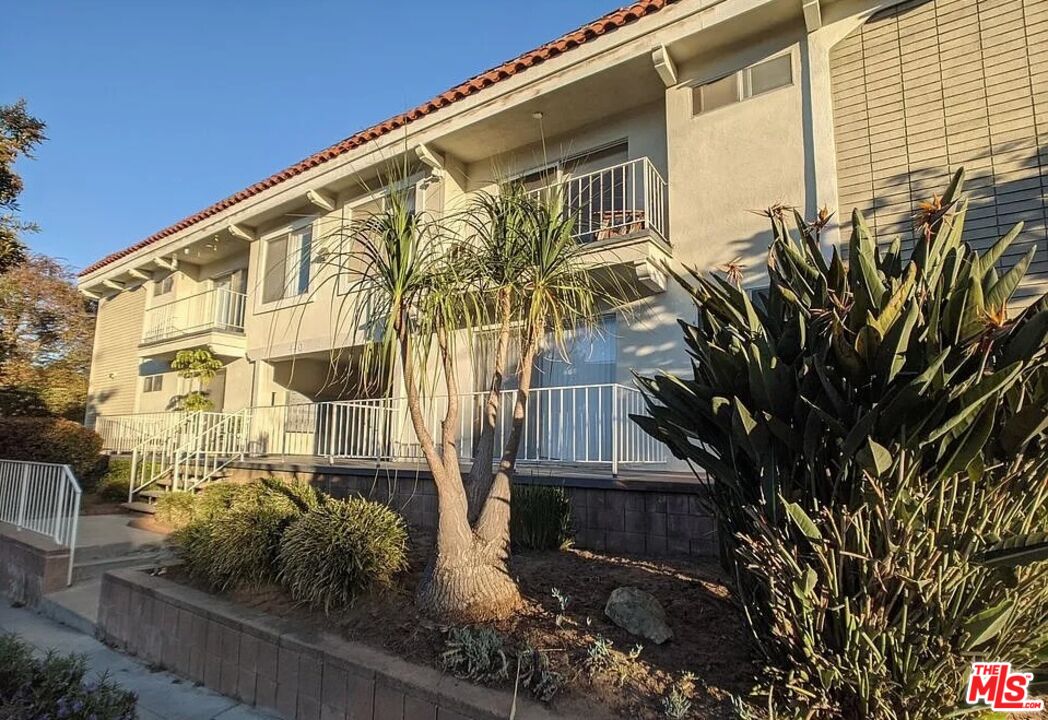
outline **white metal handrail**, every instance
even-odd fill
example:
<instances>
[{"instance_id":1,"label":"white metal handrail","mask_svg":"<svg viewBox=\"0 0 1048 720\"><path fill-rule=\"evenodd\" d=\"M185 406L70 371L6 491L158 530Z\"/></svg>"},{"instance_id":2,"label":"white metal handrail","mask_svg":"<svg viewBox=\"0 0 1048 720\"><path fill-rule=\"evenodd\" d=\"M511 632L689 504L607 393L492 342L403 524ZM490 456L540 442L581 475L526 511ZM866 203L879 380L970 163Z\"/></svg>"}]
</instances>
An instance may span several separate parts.
<instances>
[{"instance_id":1,"label":"white metal handrail","mask_svg":"<svg viewBox=\"0 0 1048 720\"><path fill-rule=\"evenodd\" d=\"M172 490L183 491L192 491L201 484L213 478L233 461L244 458L246 446L246 432L250 416L250 410L245 410L225 414L216 421L203 417L181 446L175 450L172 471ZM202 416L212 416L217 414L211 413L196 413Z\"/></svg>"},{"instance_id":2,"label":"white metal handrail","mask_svg":"<svg viewBox=\"0 0 1048 720\"><path fill-rule=\"evenodd\" d=\"M82 490L69 465L0 459L0 521L15 525L18 530L27 530L52 540L57 544L69 548L69 562L67 578L67 585L71 584L78 528L78 521Z\"/></svg>"},{"instance_id":3,"label":"white metal handrail","mask_svg":"<svg viewBox=\"0 0 1048 720\"><path fill-rule=\"evenodd\" d=\"M170 475L174 470L179 450L204 434L207 428L214 424L220 423L228 416L224 413L208 412L181 413L178 421L162 428L159 432L144 439L132 450L132 457L128 498L128 502L132 502L136 494Z\"/></svg>"},{"instance_id":4,"label":"white metal handrail","mask_svg":"<svg viewBox=\"0 0 1048 720\"><path fill-rule=\"evenodd\" d=\"M546 197L555 192L574 222L574 236L582 242L606 240L629 235L644 230L652 232L667 241L667 184L652 162L646 156L582 175L578 175L530 192L531 196Z\"/></svg>"},{"instance_id":5,"label":"white metal handrail","mask_svg":"<svg viewBox=\"0 0 1048 720\"><path fill-rule=\"evenodd\" d=\"M217 288L148 308L145 312L142 343L153 343L189 334L212 330L243 332L246 312L246 294L223 288Z\"/></svg>"}]
</instances>

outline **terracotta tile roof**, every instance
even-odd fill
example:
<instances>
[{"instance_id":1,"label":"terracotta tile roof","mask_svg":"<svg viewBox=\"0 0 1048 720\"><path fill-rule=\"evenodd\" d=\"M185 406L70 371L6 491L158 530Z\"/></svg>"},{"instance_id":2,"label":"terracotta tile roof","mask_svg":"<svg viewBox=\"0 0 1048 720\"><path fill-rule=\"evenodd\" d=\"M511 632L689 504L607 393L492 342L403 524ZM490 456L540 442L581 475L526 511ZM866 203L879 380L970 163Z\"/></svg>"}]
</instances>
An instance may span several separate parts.
<instances>
[{"instance_id":1,"label":"terracotta tile roof","mask_svg":"<svg viewBox=\"0 0 1048 720\"><path fill-rule=\"evenodd\" d=\"M367 143L394 131L455 102L466 98L515 75L671 5L680 0L640 0L630 5L623 7L539 47L477 75L406 112L372 126L349 137L166 228L127 248L109 255L85 268L78 275L84 276L221 212L243 201Z\"/></svg>"}]
</instances>

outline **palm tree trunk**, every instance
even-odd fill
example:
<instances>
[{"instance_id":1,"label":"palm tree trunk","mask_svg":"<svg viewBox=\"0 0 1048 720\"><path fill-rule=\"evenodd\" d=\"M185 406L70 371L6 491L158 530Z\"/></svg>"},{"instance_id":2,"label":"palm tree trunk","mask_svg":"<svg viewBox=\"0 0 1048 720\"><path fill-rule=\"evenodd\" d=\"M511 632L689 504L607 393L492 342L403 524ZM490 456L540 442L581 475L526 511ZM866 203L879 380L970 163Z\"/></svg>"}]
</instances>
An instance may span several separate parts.
<instances>
[{"instance_id":1,"label":"palm tree trunk","mask_svg":"<svg viewBox=\"0 0 1048 720\"><path fill-rule=\"evenodd\" d=\"M485 402L480 435L474 450L472 463L466 482L466 488L470 513L470 520L474 521L479 514L482 502L490 489L492 478L491 470L494 457L494 442L501 402L501 394L511 338L511 298L508 290L502 289L499 294L498 307L500 322L499 332L496 342L494 366L488 394Z\"/></svg>"},{"instance_id":2,"label":"palm tree trunk","mask_svg":"<svg viewBox=\"0 0 1048 720\"><path fill-rule=\"evenodd\" d=\"M518 371L518 389L513 411L512 425L501 459L479 517L473 529L477 536L486 542L494 544L502 543L508 556L510 537L509 533L511 490L516 461L526 420L529 395L533 380L534 362L538 347L537 331L530 337L526 338Z\"/></svg>"},{"instance_id":3,"label":"palm tree trunk","mask_svg":"<svg viewBox=\"0 0 1048 720\"><path fill-rule=\"evenodd\" d=\"M405 387L411 419L434 477L438 503L438 521L435 552L421 579L417 592L417 603L423 611L446 620L473 622L505 617L520 605L521 600L517 586L508 571L508 515L504 541L489 542L477 536L470 528L466 492L460 473L458 453L455 441L458 417L457 381L444 330L438 332L438 344L448 392L448 409L443 422L441 439L443 458L438 453L424 421L417 389L413 380L410 349L406 334L401 342L402 361L405 365Z\"/></svg>"}]
</instances>

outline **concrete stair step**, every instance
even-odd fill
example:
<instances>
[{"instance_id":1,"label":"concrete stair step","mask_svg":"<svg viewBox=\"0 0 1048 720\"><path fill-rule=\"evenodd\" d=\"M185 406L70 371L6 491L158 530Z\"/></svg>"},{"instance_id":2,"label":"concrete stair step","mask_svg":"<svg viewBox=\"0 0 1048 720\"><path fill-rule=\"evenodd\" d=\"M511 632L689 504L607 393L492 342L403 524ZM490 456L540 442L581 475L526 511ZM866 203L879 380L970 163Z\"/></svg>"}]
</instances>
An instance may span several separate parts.
<instances>
[{"instance_id":1,"label":"concrete stair step","mask_svg":"<svg viewBox=\"0 0 1048 720\"><path fill-rule=\"evenodd\" d=\"M155 506L149 502L134 501L134 502L121 503L121 507L134 512L149 514L155 514L156 510Z\"/></svg>"},{"instance_id":2,"label":"concrete stair step","mask_svg":"<svg viewBox=\"0 0 1048 720\"><path fill-rule=\"evenodd\" d=\"M93 637L96 632L102 579L98 577L43 596L37 604L37 611L42 615Z\"/></svg>"},{"instance_id":3,"label":"concrete stair step","mask_svg":"<svg viewBox=\"0 0 1048 720\"><path fill-rule=\"evenodd\" d=\"M166 549L158 549L120 556L74 563L73 578L74 585L89 580L99 578L110 570L135 567L153 567L173 562L175 558L172 552Z\"/></svg>"},{"instance_id":4,"label":"concrete stair step","mask_svg":"<svg viewBox=\"0 0 1048 720\"><path fill-rule=\"evenodd\" d=\"M81 563L119 558L142 553L155 552L164 548L164 540L162 536L158 536L156 542L147 543L127 541L119 542L109 542L105 544L90 546L78 547L75 554L74 565Z\"/></svg>"}]
</instances>

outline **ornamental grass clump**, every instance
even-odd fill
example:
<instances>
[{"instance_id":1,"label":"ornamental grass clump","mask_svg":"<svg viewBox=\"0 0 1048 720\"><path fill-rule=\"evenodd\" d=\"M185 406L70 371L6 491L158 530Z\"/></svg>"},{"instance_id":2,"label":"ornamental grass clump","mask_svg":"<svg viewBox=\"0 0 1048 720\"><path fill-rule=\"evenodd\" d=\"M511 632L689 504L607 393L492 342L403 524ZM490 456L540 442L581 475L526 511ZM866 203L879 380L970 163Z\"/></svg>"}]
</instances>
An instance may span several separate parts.
<instances>
[{"instance_id":1,"label":"ornamental grass clump","mask_svg":"<svg viewBox=\"0 0 1048 720\"><path fill-rule=\"evenodd\" d=\"M569 548L573 540L573 532L570 500L565 490L559 487L530 485L516 485L511 496L511 542L514 549L527 550L553 550Z\"/></svg>"},{"instance_id":2,"label":"ornamental grass clump","mask_svg":"<svg viewBox=\"0 0 1048 720\"><path fill-rule=\"evenodd\" d=\"M155 516L156 521L163 525L177 530L189 524L193 519L196 498L191 492L174 491L165 494L156 501Z\"/></svg>"},{"instance_id":3,"label":"ornamental grass clump","mask_svg":"<svg viewBox=\"0 0 1048 720\"><path fill-rule=\"evenodd\" d=\"M957 708L972 659L1006 661L1043 679L1048 651L1048 563L1034 561L1045 556L1048 498L1048 295L1019 311L1009 304L1035 254L1032 248L1007 270L1000 267L1022 226L981 252L962 239L967 203L961 194L964 172L958 172L945 194L920 208L914 245L878 244L857 210L845 260L835 249L827 260L820 239L826 213L810 224L793 212L797 233L791 232L783 207L767 212L775 235L768 257L769 289L758 304L735 281L696 273L677 279L698 306L698 322L681 321L694 370L689 377L641 377L650 416L634 419L679 457L706 471L711 482L709 498L728 566L768 667L770 705L783 717L896 720L941 717Z\"/></svg>"},{"instance_id":4,"label":"ornamental grass clump","mask_svg":"<svg viewBox=\"0 0 1048 720\"><path fill-rule=\"evenodd\" d=\"M372 589L390 585L395 575L407 567L407 530L403 519L386 505L361 498L353 498L345 500L330 500L300 517L287 528L279 547L279 579L293 599L328 612L350 604L359 595Z\"/></svg>"},{"instance_id":5,"label":"ornamental grass clump","mask_svg":"<svg viewBox=\"0 0 1048 720\"><path fill-rule=\"evenodd\" d=\"M193 520L175 534L180 555L191 576L218 591L247 587L259 587L275 582L277 574L277 555L282 536L291 522L307 511L323 504L323 496L303 481L282 482L266 479L244 484L222 483L208 488L197 498Z\"/></svg>"}]
</instances>

